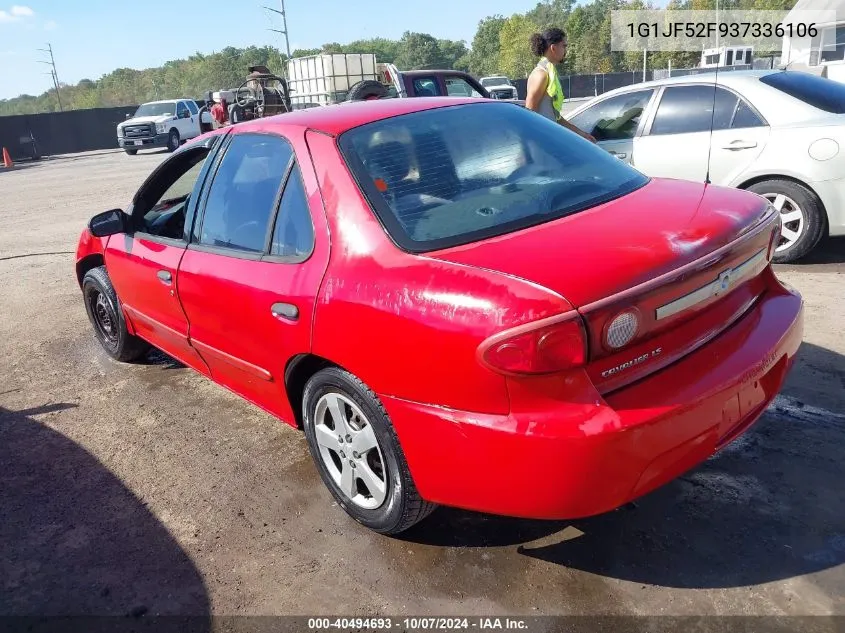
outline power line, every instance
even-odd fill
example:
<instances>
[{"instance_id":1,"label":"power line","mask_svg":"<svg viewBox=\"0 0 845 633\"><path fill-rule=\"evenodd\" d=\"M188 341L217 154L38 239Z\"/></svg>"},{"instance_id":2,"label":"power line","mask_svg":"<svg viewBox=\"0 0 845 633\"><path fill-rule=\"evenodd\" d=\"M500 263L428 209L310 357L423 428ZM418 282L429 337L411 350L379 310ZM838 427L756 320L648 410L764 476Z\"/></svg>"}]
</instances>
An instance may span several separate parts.
<instances>
[{"instance_id":1,"label":"power line","mask_svg":"<svg viewBox=\"0 0 845 633\"><path fill-rule=\"evenodd\" d=\"M51 74L56 92L57 100L60 112L64 111L63 110L60 96L59 81L56 69L52 48L50 43L47 44L48 49L37 49L38 51L49 53L50 58L49 62L42 60L36 60L40 62L51 66Z\"/></svg>"}]
</instances>

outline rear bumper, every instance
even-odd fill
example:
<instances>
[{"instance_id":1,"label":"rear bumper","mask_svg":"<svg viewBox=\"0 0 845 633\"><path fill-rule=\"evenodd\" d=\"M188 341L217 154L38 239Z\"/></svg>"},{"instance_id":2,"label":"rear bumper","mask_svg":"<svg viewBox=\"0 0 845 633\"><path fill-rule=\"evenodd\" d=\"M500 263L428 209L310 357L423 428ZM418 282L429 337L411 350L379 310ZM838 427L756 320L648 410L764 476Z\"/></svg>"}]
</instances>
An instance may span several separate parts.
<instances>
[{"instance_id":1,"label":"rear bumper","mask_svg":"<svg viewBox=\"0 0 845 633\"><path fill-rule=\"evenodd\" d=\"M838 236L845 235L845 178L842 179L811 183L812 187L818 195L824 206L828 216L829 234L832 236Z\"/></svg>"},{"instance_id":2,"label":"rear bumper","mask_svg":"<svg viewBox=\"0 0 845 633\"><path fill-rule=\"evenodd\" d=\"M466 509L520 517L556 519L584 517L609 511L670 481L700 463L752 426L778 392L800 346L803 332L803 305L801 297L782 287L772 276L771 288L746 315L710 343L664 370L602 398L583 375L559 378L558 398L540 397L529 388L511 389L512 413L506 417L463 412L381 396L392 419L420 494L430 501Z\"/></svg>"},{"instance_id":3,"label":"rear bumper","mask_svg":"<svg viewBox=\"0 0 845 633\"><path fill-rule=\"evenodd\" d=\"M145 149L165 147L167 146L169 138L169 134L158 134L154 137L134 138L118 138L119 147L123 149Z\"/></svg>"}]
</instances>

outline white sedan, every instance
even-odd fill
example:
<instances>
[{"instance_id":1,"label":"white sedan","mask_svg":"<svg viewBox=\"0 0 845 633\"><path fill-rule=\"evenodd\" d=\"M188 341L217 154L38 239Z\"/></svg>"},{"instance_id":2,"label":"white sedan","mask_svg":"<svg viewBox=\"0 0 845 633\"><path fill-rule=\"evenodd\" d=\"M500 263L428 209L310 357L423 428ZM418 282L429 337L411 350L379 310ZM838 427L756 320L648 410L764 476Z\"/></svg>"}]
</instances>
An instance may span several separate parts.
<instances>
[{"instance_id":1,"label":"white sedan","mask_svg":"<svg viewBox=\"0 0 845 633\"><path fill-rule=\"evenodd\" d=\"M782 215L782 236L775 254L775 262L792 262L808 254L825 235L845 235L845 84L798 71L764 71L735 71L694 75L642 83L609 92L577 108L567 117L573 124L593 135L601 146L649 176L692 180L747 189L768 198Z\"/></svg>"}]
</instances>

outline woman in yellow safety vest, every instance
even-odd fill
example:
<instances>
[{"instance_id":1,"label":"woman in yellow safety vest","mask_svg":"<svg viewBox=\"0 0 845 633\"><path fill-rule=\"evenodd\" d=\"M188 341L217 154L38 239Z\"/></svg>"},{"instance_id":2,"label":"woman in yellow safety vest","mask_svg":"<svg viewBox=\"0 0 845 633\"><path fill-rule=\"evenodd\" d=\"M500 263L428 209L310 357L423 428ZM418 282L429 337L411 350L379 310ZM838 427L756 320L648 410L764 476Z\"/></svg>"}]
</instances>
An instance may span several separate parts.
<instances>
[{"instance_id":1,"label":"woman in yellow safety vest","mask_svg":"<svg viewBox=\"0 0 845 633\"><path fill-rule=\"evenodd\" d=\"M526 107L560 124L590 141L595 142L594 138L589 134L582 131L564 119L561 113L564 100L564 93L557 73L556 64L562 63L566 56L567 48L567 40L566 35L561 29L552 27L540 33L534 33L529 40L532 53L540 59L537 65L528 77Z\"/></svg>"}]
</instances>

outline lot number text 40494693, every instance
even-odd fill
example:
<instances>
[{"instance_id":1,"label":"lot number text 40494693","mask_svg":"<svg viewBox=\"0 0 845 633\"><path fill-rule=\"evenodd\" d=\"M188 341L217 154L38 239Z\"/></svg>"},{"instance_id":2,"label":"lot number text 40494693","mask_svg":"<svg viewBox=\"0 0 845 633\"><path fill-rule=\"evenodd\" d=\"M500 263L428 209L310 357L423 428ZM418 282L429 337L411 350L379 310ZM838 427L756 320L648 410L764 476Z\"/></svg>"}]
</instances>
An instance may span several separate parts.
<instances>
[{"instance_id":1,"label":"lot number text 40494693","mask_svg":"<svg viewBox=\"0 0 845 633\"><path fill-rule=\"evenodd\" d=\"M377 617L369 618L308 618L308 628L313 631L330 630L354 630L361 629L379 631L401 630L406 631L441 631L464 630L528 630L528 624L524 619L505 617L420 617L394 618Z\"/></svg>"}]
</instances>

